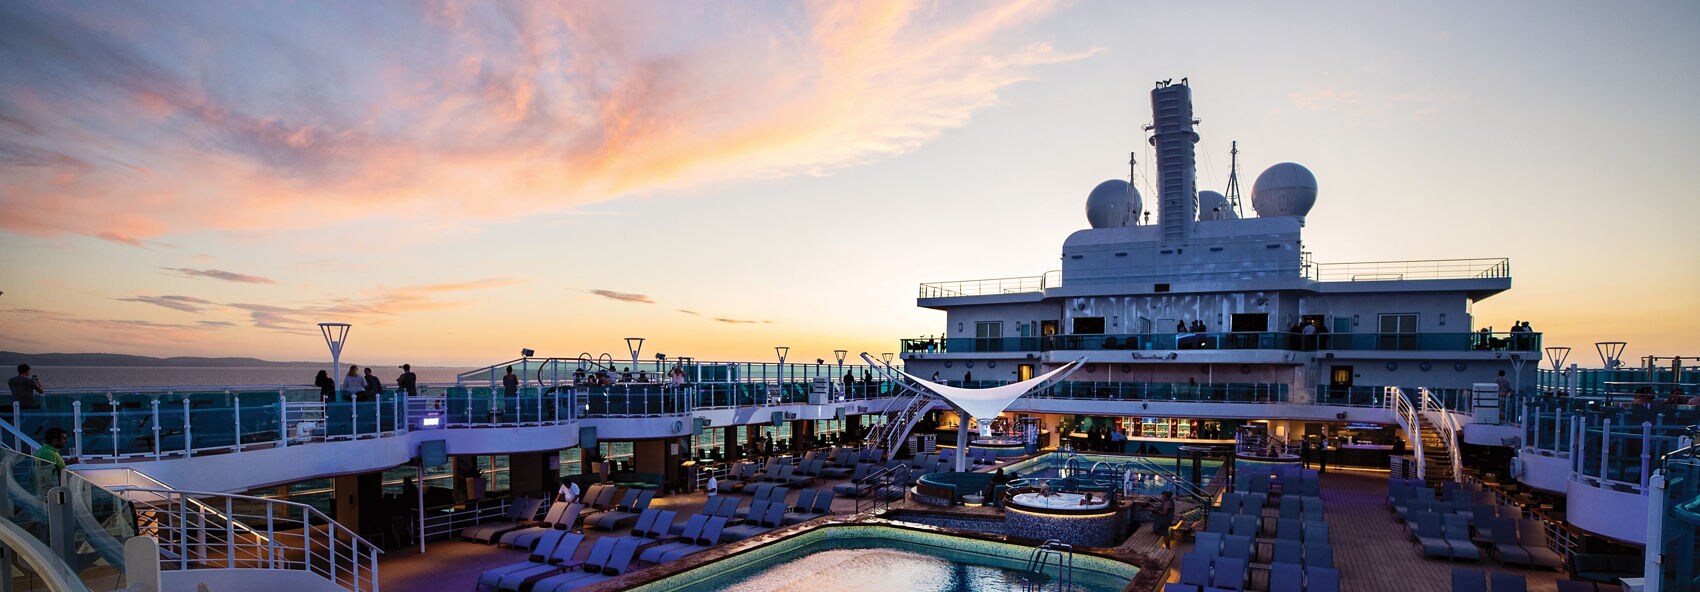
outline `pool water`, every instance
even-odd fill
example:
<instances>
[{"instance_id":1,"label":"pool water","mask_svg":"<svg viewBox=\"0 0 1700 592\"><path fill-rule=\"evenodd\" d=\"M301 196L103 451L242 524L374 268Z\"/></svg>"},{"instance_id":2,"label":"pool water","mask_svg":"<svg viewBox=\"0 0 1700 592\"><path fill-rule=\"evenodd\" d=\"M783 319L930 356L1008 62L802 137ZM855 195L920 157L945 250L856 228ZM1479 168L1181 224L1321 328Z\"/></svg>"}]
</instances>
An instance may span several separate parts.
<instances>
[{"instance_id":1,"label":"pool water","mask_svg":"<svg viewBox=\"0 0 1700 592\"><path fill-rule=\"evenodd\" d=\"M650 592L704 592L708 591L763 592L911 591L932 592L1021 592L1028 582L1023 574L1030 548L1007 544L892 527L855 525L824 527L737 555L731 556L633 589ZM1075 555L1071 592L1116 592L1122 590L1138 572L1132 565L1086 555ZM1045 590L1056 590L1054 566L1044 579Z\"/></svg>"},{"instance_id":2,"label":"pool water","mask_svg":"<svg viewBox=\"0 0 1700 592\"><path fill-rule=\"evenodd\" d=\"M1164 490L1177 469L1175 459L1171 458L1092 454L1079 454L1081 472L1070 471L1067 467L1067 461L1071 454L1053 452L1013 464L1005 468L1006 473L1019 475L1022 480L1075 478L1082 481L1080 489L1101 490L1107 487L1119 487L1123 478L1124 465L1136 458L1146 461L1150 464L1136 470L1137 480L1135 487L1142 492L1151 493ZM1207 480L1222 465L1220 460L1203 460L1202 473ZM1183 476L1190 473L1191 460L1182 460L1179 468ZM1100 467L1100 473L1096 475L1087 474L1096 463ZM1102 482L1103 487L1094 487L1084 481ZM1153 472L1148 469L1153 465L1162 472Z\"/></svg>"}]
</instances>

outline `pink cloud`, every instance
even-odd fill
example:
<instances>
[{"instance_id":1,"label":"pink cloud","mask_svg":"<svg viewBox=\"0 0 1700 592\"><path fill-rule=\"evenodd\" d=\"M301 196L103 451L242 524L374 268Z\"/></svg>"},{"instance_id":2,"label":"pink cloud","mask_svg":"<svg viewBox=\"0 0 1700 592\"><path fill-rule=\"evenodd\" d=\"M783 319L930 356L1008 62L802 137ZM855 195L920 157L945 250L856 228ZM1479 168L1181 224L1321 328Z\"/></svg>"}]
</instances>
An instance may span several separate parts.
<instances>
[{"instance_id":1,"label":"pink cloud","mask_svg":"<svg viewBox=\"0 0 1700 592\"><path fill-rule=\"evenodd\" d=\"M32 66L10 90L0 90L0 144L31 155L27 163L0 158L0 209L21 214L0 219L0 230L36 235L85 234L139 247L154 236L199 229L295 229L393 215L489 220L578 207L631 192L744 179L818 173L914 149L996 102L999 91L1028 77L1034 67L1083 57L1038 42L1011 46L1008 37L1050 10L1049 2L948 6L885 2L809 4L767 15L737 4L714 8L638 3L494 5L442 2L412 14L390 14L429 47L379 40L349 41L361 51L395 56L365 80L329 80L345 66L328 58L350 48L268 47L302 65L298 88L355 87L345 92L308 92L288 105L244 90L261 82L192 75L216 50L168 60L133 48L150 17L90 19L42 9L30 38L0 43L0 52ZM88 77L62 83L60 68L76 68Z\"/></svg>"}]
</instances>

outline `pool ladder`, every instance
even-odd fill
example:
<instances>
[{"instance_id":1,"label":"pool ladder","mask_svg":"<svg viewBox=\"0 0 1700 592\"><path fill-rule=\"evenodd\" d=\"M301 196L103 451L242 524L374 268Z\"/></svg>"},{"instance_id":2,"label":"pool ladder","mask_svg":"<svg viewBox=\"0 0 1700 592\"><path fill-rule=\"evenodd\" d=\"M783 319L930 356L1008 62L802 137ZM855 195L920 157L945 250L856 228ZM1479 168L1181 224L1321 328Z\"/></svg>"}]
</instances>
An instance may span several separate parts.
<instances>
[{"instance_id":1,"label":"pool ladder","mask_svg":"<svg viewBox=\"0 0 1700 592\"><path fill-rule=\"evenodd\" d=\"M1072 546L1057 539L1051 539L1034 548L1030 556L1026 571L1027 577L1023 592L1042 592L1045 588L1045 569L1054 564L1057 572L1055 591L1062 592L1072 589L1072 579L1073 555Z\"/></svg>"}]
</instances>

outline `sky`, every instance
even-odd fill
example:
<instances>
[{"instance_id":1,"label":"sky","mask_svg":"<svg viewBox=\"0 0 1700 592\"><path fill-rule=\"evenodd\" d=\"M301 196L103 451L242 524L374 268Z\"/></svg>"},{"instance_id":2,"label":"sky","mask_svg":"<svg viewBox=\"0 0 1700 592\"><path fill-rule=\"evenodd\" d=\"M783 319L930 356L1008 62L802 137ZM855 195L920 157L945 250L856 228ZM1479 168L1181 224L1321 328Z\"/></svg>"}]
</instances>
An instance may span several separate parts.
<instances>
[{"instance_id":1,"label":"sky","mask_svg":"<svg viewBox=\"0 0 1700 592\"><path fill-rule=\"evenodd\" d=\"M1243 185L1272 163L1301 162L1317 175L1321 192L1305 228L1306 247L1322 262L1510 257L1514 289L1475 304L1477 324L1503 329L1522 319L1589 366L1595 340L1627 340L1627 355L1700 355L1700 256L1693 142L1700 134L1700 3L1018 2L162 2L84 3L0 2L0 351L239 356L298 361L326 358L315 322L353 323L344 362L481 365L515 357L523 346L544 355L625 354L624 337L645 337L644 353L761 361L787 345L792 360L832 357L832 350L894 352L899 338L941 333L944 314L914 306L919 282L1038 275L1057 268L1062 239L1086 225L1083 201L1099 180L1127 177L1130 150L1153 162L1144 135L1153 80L1189 78L1199 119L1199 188L1223 189L1230 141L1239 141Z\"/></svg>"}]
</instances>

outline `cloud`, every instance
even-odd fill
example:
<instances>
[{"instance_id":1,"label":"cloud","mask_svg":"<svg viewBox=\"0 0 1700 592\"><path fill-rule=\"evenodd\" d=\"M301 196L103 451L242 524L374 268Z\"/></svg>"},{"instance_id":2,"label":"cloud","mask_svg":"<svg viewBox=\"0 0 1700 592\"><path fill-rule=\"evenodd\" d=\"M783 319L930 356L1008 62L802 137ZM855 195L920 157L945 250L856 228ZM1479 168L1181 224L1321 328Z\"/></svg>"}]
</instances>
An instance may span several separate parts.
<instances>
[{"instance_id":1,"label":"cloud","mask_svg":"<svg viewBox=\"0 0 1700 592\"><path fill-rule=\"evenodd\" d=\"M676 312L678 312L694 316L700 316L700 313L691 310L683 309L676 309Z\"/></svg>"},{"instance_id":2,"label":"cloud","mask_svg":"<svg viewBox=\"0 0 1700 592\"><path fill-rule=\"evenodd\" d=\"M208 230L303 229L399 215L474 222L566 210L636 192L738 180L825 172L913 150L998 102L999 93L1042 66L1091 56L1021 39L1021 29L1050 12L1051 1L915 4L894 1L685 7L657 2L495 4L459 3L342 4L263 12L199 4L0 4L0 118L1 231L46 236L102 229L98 237L138 247L163 234Z\"/></svg>"},{"instance_id":3,"label":"cloud","mask_svg":"<svg viewBox=\"0 0 1700 592\"><path fill-rule=\"evenodd\" d=\"M653 304L654 302L648 295L633 293L626 293L608 290L598 289L588 291L592 294L612 300L629 303Z\"/></svg>"},{"instance_id":4,"label":"cloud","mask_svg":"<svg viewBox=\"0 0 1700 592\"><path fill-rule=\"evenodd\" d=\"M89 342L97 342L104 346L127 346L156 348L165 343L173 343L192 346L203 342L208 332L223 328L202 323L164 323L146 320L90 318L61 312L38 309L16 308L12 309L0 309L0 317L6 317L17 326L28 326L42 334L86 334ZM6 339L29 342L16 336L7 336Z\"/></svg>"},{"instance_id":5,"label":"cloud","mask_svg":"<svg viewBox=\"0 0 1700 592\"><path fill-rule=\"evenodd\" d=\"M185 312L196 313L206 310L206 306L215 304L203 299L187 296L171 295L163 296L140 296L117 299L121 301L145 303Z\"/></svg>"},{"instance_id":6,"label":"cloud","mask_svg":"<svg viewBox=\"0 0 1700 592\"><path fill-rule=\"evenodd\" d=\"M213 321L203 320L198 322L199 324L207 326L220 327L231 327L238 326L234 323L226 321Z\"/></svg>"},{"instance_id":7,"label":"cloud","mask_svg":"<svg viewBox=\"0 0 1700 592\"><path fill-rule=\"evenodd\" d=\"M216 279L225 281L243 283L258 283L271 284L276 282L269 278L238 273L215 269L171 268L162 268L185 277L195 277Z\"/></svg>"},{"instance_id":8,"label":"cloud","mask_svg":"<svg viewBox=\"0 0 1700 592\"><path fill-rule=\"evenodd\" d=\"M774 321L768 320L750 320L722 317L715 317L714 320L718 322L732 324L770 324Z\"/></svg>"},{"instance_id":9,"label":"cloud","mask_svg":"<svg viewBox=\"0 0 1700 592\"><path fill-rule=\"evenodd\" d=\"M251 325L258 328L290 333L315 334L318 321L361 321L381 324L403 314L456 308L465 304L461 301L443 299L444 294L492 289L519 284L522 280L507 278L487 278L478 280L380 289L359 295L296 305L286 305L259 303L231 303L224 305L247 313Z\"/></svg>"}]
</instances>

